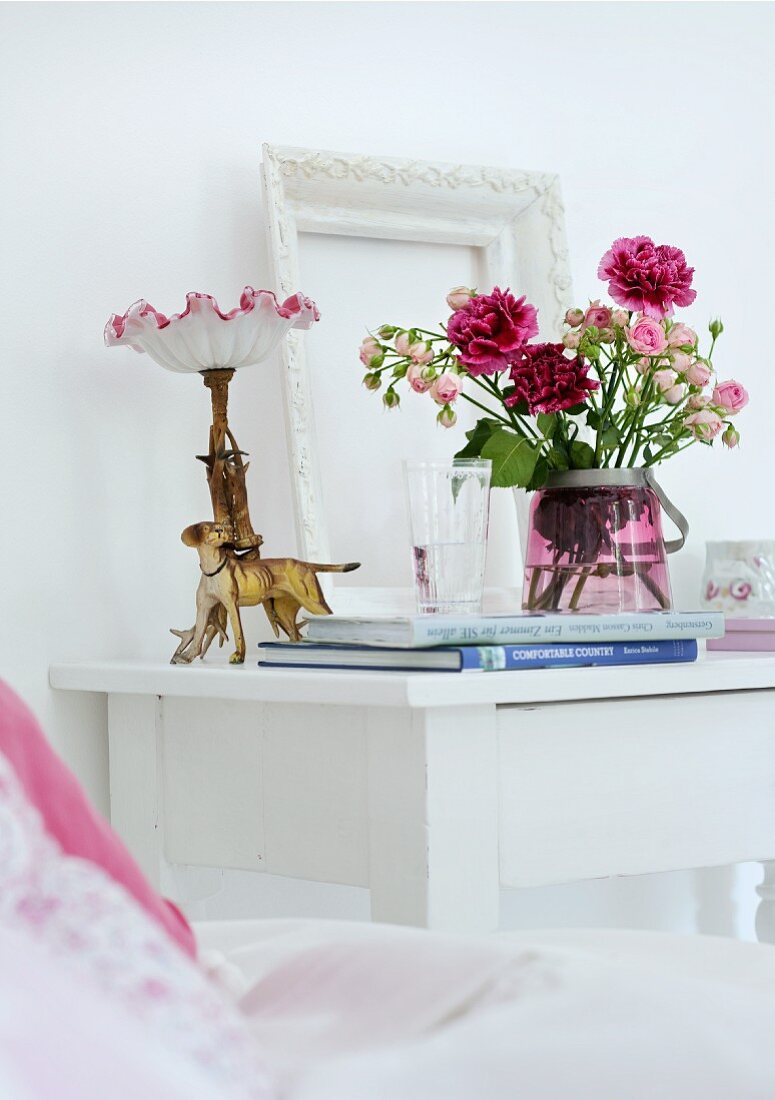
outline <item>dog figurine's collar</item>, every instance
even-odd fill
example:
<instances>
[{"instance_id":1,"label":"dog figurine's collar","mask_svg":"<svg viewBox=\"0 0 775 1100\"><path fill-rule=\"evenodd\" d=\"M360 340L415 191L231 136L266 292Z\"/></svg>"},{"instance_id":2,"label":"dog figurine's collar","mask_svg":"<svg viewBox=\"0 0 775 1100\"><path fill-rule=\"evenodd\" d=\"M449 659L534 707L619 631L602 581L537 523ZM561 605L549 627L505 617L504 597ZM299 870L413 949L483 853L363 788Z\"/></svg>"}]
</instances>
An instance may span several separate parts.
<instances>
[{"instance_id":1,"label":"dog figurine's collar","mask_svg":"<svg viewBox=\"0 0 775 1100\"><path fill-rule=\"evenodd\" d=\"M215 576L222 571L227 563L228 559L228 554L225 554L223 559L217 569L213 572L209 573L203 570L201 570L204 576L210 578Z\"/></svg>"}]
</instances>

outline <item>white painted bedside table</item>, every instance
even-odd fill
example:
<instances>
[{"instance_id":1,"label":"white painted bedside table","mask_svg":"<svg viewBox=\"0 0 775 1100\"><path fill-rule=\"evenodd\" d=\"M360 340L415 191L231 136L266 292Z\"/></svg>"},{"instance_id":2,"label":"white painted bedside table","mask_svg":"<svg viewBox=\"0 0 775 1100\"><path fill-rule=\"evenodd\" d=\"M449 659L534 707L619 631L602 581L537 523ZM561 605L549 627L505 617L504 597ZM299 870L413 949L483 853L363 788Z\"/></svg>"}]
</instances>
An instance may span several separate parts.
<instances>
[{"instance_id":1,"label":"white painted bedside table","mask_svg":"<svg viewBox=\"0 0 775 1100\"><path fill-rule=\"evenodd\" d=\"M240 668L211 661L189 667L108 661L52 665L52 687L108 694L112 821L150 878L158 883L162 863L236 868L370 888L372 919L460 931L485 931L498 927L500 887L528 887L606 876L648 873L757 860L766 864L756 928L760 938L775 941L775 861L775 799L775 655L708 654L692 665L461 674L339 672Z\"/></svg>"}]
</instances>

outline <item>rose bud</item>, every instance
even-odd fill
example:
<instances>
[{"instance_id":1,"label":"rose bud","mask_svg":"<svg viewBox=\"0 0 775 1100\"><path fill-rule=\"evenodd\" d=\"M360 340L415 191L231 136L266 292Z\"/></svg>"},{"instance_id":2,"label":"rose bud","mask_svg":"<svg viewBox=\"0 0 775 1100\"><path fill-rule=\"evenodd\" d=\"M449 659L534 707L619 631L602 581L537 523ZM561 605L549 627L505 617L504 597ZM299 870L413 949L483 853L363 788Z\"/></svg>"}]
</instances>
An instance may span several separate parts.
<instances>
[{"instance_id":1,"label":"rose bud","mask_svg":"<svg viewBox=\"0 0 775 1100\"><path fill-rule=\"evenodd\" d=\"M667 336L669 346L674 347L688 346L693 348L697 341L697 335L695 331L688 326L682 323L677 323L672 326Z\"/></svg>"},{"instance_id":2,"label":"rose bud","mask_svg":"<svg viewBox=\"0 0 775 1100\"><path fill-rule=\"evenodd\" d=\"M430 395L437 404L448 405L455 401L462 389L463 385L461 376L450 371L445 371L435 379L430 388Z\"/></svg>"},{"instance_id":3,"label":"rose bud","mask_svg":"<svg viewBox=\"0 0 775 1100\"><path fill-rule=\"evenodd\" d=\"M375 373L367 373L363 379L363 385L368 389L366 390L375 391L381 387L381 380L379 374Z\"/></svg>"},{"instance_id":4,"label":"rose bud","mask_svg":"<svg viewBox=\"0 0 775 1100\"><path fill-rule=\"evenodd\" d=\"M662 396L665 402L670 405L676 405L681 403L685 396L686 392L686 387L679 383L662 392Z\"/></svg>"},{"instance_id":5,"label":"rose bud","mask_svg":"<svg viewBox=\"0 0 775 1100\"><path fill-rule=\"evenodd\" d=\"M748 404L749 396L744 387L733 379L717 383L712 394L712 403L726 411L726 415L733 415L739 412Z\"/></svg>"},{"instance_id":6,"label":"rose bud","mask_svg":"<svg viewBox=\"0 0 775 1100\"><path fill-rule=\"evenodd\" d=\"M706 408L710 403L710 399L702 394L693 394L689 399L687 403L687 407L693 410L698 410Z\"/></svg>"},{"instance_id":7,"label":"rose bud","mask_svg":"<svg viewBox=\"0 0 775 1100\"><path fill-rule=\"evenodd\" d=\"M360 359L364 366L371 366L373 359L378 358L382 356L382 346L372 337L370 336L363 340L360 349Z\"/></svg>"},{"instance_id":8,"label":"rose bud","mask_svg":"<svg viewBox=\"0 0 775 1100\"><path fill-rule=\"evenodd\" d=\"M406 378L411 388L418 393L424 393L429 389L432 379L427 379L423 376L426 369L420 363L411 363L406 374Z\"/></svg>"},{"instance_id":9,"label":"rose bud","mask_svg":"<svg viewBox=\"0 0 775 1100\"><path fill-rule=\"evenodd\" d=\"M724 327L719 317L710 322L709 326L709 330L713 338L716 339L724 332Z\"/></svg>"},{"instance_id":10,"label":"rose bud","mask_svg":"<svg viewBox=\"0 0 775 1100\"><path fill-rule=\"evenodd\" d=\"M577 331L568 331L563 337L562 342L566 348L573 350L578 348L580 343L581 337L580 333Z\"/></svg>"},{"instance_id":11,"label":"rose bud","mask_svg":"<svg viewBox=\"0 0 775 1100\"><path fill-rule=\"evenodd\" d=\"M600 330L599 339L601 343L613 343L615 339L615 334L613 329L609 327L605 327Z\"/></svg>"},{"instance_id":12,"label":"rose bud","mask_svg":"<svg viewBox=\"0 0 775 1100\"><path fill-rule=\"evenodd\" d=\"M449 405L445 405L439 412L436 418L438 424L445 428L452 428L457 421L457 414Z\"/></svg>"},{"instance_id":13,"label":"rose bud","mask_svg":"<svg viewBox=\"0 0 775 1100\"><path fill-rule=\"evenodd\" d=\"M685 418L683 422L685 427L698 439L709 441L717 435L724 425L718 414L709 409L702 409Z\"/></svg>"},{"instance_id":14,"label":"rose bud","mask_svg":"<svg viewBox=\"0 0 775 1100\"><path fill-rule=\"evenodd\" d=\"M409 354L410 344L408 333L401 331L396 337L394 343L395 349L399 355L405 356Z\"/></svg>"},{"instance_id":15,"label":"rose bud","mask_svg":"<svg viewBox=\"0 0 775 1100\"><path fill-rule=\"evenodd\" d=\"M682 351L677 351L673 353L671 365L678 373L685 373L693 361L688 354Z\"/></svg>"},{"instance_id":16,"label":"rose bud","mask_svg":"<svg viewBox=\"0 0 775 1100\"><path fill-rule=\"evenodd\" d=\"M398 407L400 403L400 396L393 388L387 390L383 397L383 403L386 408L390 409Z\"/></svg>"},{"instance_id":17,"label":"rose bud","mask_svg":"<svg viewBox=\"0 0 775 1100\"><path fill-rule=\"evenodd\" d=\"M699 360L692 363L685 373L686 380L691 384L696 386L703 387L707 384L711 377L712 371L709 365Z\"/></svg>"},{"instance_id":18,"label":"rose bud","mask_svg":"<svg viewBox=\"0 0 775 1100\"><path fill-rule=\"evenodd\" d=\"M730 449L736 448L740 440L740 433L731 425L729 425L722 435L722 442Z\"/></svg>"},{"instance_id":19,"label":"rose bud","mask_svg":"<svg viewBox=\"0 0 775 1100\"><path fill-rule=\"evenodd\" d=\"M611 309L601 305L599 299L589 303L591 304L585 313L583 323L584 328L594 327L599 330L609 328L612 316Z\"/></svg>"},{"instance_id":20,"label":"rose bud","mask_svg":"<svg viewBox=\"0 0 775 1100\"><path fill-rule=\"evenodd\" d=\"M652 365L651 360L647 357L642 357L634 364L636 371L642 375L648 372Z\"/></svg>"},{"instance_id":21,"label":"rose bud","mask_svg":"<svg viewBox=\"0 0 775 1100\"><path fill-rule=\"evenodd\" d=\"M625 403L632 408L636 408L641 404L640 394L637 388L634 386L629 388L625 396Z\"/></svg>"},{"instance_id":22,"label":"rose bud","mask_svg":"<svg viewBox=\"0 0 775 1100\"><path fill-rule=\"evenodd\" d=\"M390 340L398 330L396 326L388 325L382 325L378 331L378 335L383 339Z\"/></svg>"},{"instance_id":23,"label":"rose bud","mask_svg":"<svg viewBox=\"0 0 775 1100\"><path fill-rule=\"evenodd\" d=\"M576 308L571 309L568 309L565 315L565 323L570 326L575 328L582 324L586 315L583 310Z\"/></svg>"},{"instance_id":24,"label":"rose bud","mask_svg":"<svg viewBox=\"0 0 775 1100\"><path fill-rule=\"evenodd\" d=\"M464 286L459 286L452 289L446 296L446 301L451 310L456 311L467 305L471 298L475 296L475 291Z\"/></svg>"},{"instance_id":25,"label":"rose bud","mask_svg":"<svg viewBox=\"0 0 775 1100\"><path fill-rule=\"evenodd\" d=\"M424 341L418 341L410 345L408 351L409 356L415 364L424 365L432 361L434 354L428 343Z\"/></svg>"},{"instance_id":26,"label":"rose bud","mask_svg":"<svg viewBox=\"0 0 775 1100\"><path fill-rule=\"evenodd\" d=\"M627 326L629 322L629 311L622 309L616 309L612 311L611 320L614 325L621 327Z\"/></svg>"},{"instance_id":27,"label":"rose bud","mask_svg":"<svg viewBox=\"0 0 775 1100\"><path fill-rule=\"evenodd\" d=\"M677 375L672 369L661 369L654 372L653 376L653 380L663 395L669 390L675 386L677 382Z\"/></svg>"}]
</instances>

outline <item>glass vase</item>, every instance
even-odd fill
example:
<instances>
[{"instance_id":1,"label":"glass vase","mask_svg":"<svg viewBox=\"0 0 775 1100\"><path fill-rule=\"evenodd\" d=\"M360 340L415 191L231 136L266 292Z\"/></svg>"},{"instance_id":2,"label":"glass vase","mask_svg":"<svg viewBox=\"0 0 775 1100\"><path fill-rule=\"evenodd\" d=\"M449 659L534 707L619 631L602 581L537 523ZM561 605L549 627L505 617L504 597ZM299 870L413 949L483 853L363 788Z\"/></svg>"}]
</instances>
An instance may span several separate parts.
<instances>
[{"instance_id":1,"label":"glass vase","mask_svg":"<svg viewBox=\"0 0 775 1100\"><path fill-rule=\"evenodd\" d=\"M546 486L535 493L531 506L525 561L523 609L534 612L570 611L600 613L667 610L673 605L666 553L683 545L687 522L666 498L649 471L642 469L606 469L602 470L579 470L550 474ZM666 544L662 534L661 501L682 531L681 538Z\"/></svg>"}]
</instances>

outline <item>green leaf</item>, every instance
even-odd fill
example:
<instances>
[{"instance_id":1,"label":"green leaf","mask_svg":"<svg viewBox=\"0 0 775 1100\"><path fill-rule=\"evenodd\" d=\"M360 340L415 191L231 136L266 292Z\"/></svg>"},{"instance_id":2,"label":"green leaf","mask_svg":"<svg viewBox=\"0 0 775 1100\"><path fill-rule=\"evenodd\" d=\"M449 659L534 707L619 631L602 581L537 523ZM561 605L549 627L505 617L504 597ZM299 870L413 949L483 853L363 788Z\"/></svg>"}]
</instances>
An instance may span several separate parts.
<instances>
[{"instance_id":1,"label":"green leaf","mask_svg":"<svg viewBox=\"0 0 775 1100\"><path fill-rule=\"evenodd\" d=\"M599 428L602 421L602 416L601 412L593 407L589 407L586 419L586 424L595 431Z\"/></svg>"},{"instance_id":2,"label":"green leaf","mask_svg":"<svg viewBox=\"0 0 775 1100\"><path fill-rule=\"evenodd\" d=\"M526 487L529 491L534 491L541 488L545 484L549 471L549 465L546 459L542 456L537 461L533 475L529 483Z\"/></svg>"},{"instance_id":3,"label":"green leaf","mask_svg":"<svg viewBox=\"0 0 775 1100\"><path fill-rule=\"evenodd\" d=\"M621 440L621 436L616 426L612 424L604 430L601 436L601 445L605 448L609 449L614 448L620 444Z\"/></svg>"},{"instance_id":4,"label":"green leaf","mask_svg":"<svg viewBox=\"0 0 775 1100\"><path fill-rule=\"evenodd\" d=\"M492 461L492 474L491 483L493 487L511 487L516 486L525 487L529 484L534 472L541 449L533 447L528 439L502 427L492 434L482 449L481 456Z\"/></svg>"},{"instance_id":5,"label":"green leaf","mask_svg":"<svg viewBox=\"0 0 775 1100\"><path fill-rule=\"evenodd\" d=\"M593 449L589 444L579 441L574 441L570 447L570 458L571 468L578 469L588 469L594 467L595 453Z\"/></svg>"},{"instance_id":6,"label":"green leaf","mask_svg":"<svg viewBox=\"0 0 775 1100\"><path fill-rule=\"evenodd\" d=\"M589 408L588 402L581 402L563 411L567 415L574 416L579 415Z\"/></svg>"},{"instance_id":7,"label":"green leaf","mask_svg":"<svg viewBox=\"0 0 775 1100\"><path fill-rule=\"evenodd\" d=\"M465 434L469 442L453 457L464 459L473 459L481 456L483 447L494 431L498 430L500 423L492 419L483 418L478 421L473 429Z\"/></svg>"},{"instance_id":8,"label":"green leaf","mask_svg":"<svg viewBox=\"0 0 775 1100\"><path fill-rule=\"evenodd\" d=\"M537 416L537 426L540 433L547 439L552 439L557 427L557 416L553 413L548 414L540 412Z\"/></svg>"},{"instance_id":9,"label":"green leaf","mask_svg":"<svg viewBox=\"0 0 775 1100\"><path fill-rule=\"evenodd\" d=\"M566 471L569 467L569 456L567 447L563 441L559 440L555 440L554 444L547 455L550 468L559 471Z\"/></svg>"}]
</instances>

